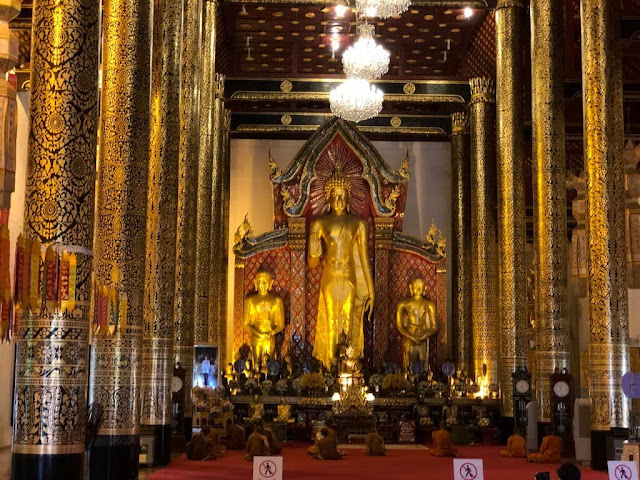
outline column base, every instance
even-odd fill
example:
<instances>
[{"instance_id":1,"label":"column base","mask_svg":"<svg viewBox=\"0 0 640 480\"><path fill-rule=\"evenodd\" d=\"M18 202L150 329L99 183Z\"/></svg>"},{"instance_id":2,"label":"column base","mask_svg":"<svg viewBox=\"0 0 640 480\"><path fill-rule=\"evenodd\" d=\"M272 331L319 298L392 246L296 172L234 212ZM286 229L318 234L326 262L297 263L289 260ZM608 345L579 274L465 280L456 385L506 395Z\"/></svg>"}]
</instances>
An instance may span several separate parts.
<instances>
[{"instance_id":1,"label":"column base","mask_svg":"<svg viewBox=\"0 0 640 480\"><path fill-rule=\"evenodd\" d=\"M154 428L154 453L153 466L164 466L169 464L171 460L171 437L172 439L171 425L156 425Z\"/></svg>"},{"instance_id":2,"label":"column base","mask_svg":"<svg viewBox=\"0 0 640 480\"><path fill-rule=\"evenodd\" d=\"M603 431L591 430L591 468L595 470L607 470L607 443L608 431Z\"/></svg>"},{"instance_id":3,"label":"column base","mask_svg":"<svg viewBox=\"0 0 640 480\"><path fill-rule=\"evenodd\" d=\"M95 441L89 452L89 469L88 480L135 480L138 478L139 464L139 436L98 436Z\"/></svg>"},{"instance_id":4,"label":"column base","mask_svg":"<svg viewBox=\"0 0 640 480\"><path fill-rule=\"evenodd\" d=\"M498 428L499 432L499 444L506 444L509 437L513 434L514 428L514 418L502 416L498 418L496 427Z\"/></svg>"},{"instance_id":5,"label":"column base","mask_svg":"<svg viewBox=\"0 0 640 480\"><path fill-rule=\"evenodd\" d=\"M52 480L82 480L84 477L84 453L74 454L50 454L46 455L36 454L20 454L12 453L11 472L11 478L14 480L39 480L43 479Z\"/></svg>"},{"instance_id":6,"label":"column base","mask_svg":"<svg viewBox=\"0 0 640 480\"><path fill-rule=\"evenodd\" d=\"M193 418L191 417L185 417L183 421L184 423L183 431L184 433L185 439L187 442L191 440L192 436L193 426Z\"/></svg>"}]
</instances>

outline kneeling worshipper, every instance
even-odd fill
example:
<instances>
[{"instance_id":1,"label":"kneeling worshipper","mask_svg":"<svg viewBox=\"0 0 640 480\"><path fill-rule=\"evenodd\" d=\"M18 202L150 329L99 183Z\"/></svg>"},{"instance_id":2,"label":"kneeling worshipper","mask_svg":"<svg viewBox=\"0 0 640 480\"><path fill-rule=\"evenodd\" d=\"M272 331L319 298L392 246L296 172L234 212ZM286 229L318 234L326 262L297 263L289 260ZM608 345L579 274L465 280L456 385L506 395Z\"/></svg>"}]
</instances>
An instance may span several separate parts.
<instances>
[{"instance_id":1,"label":"kneeling worshipper","mask_svg":"<svg viewBox=\"0 0 640 480\"><path fill-rule=\"evenodd\" d=\"M383 438L377 431L375 425L371 432L366 436L365 441L365 449L364 454L371 456L383 456L387 454Z\"/></svg>"},{"instance_id":2,"label":"kneeling worshipper","mask_svg":"<svg viewBox=\"0 0 640 480\"><path fill-rule=\"evenodd\" d=\"M266 437L270 452L271 455L279 455L282 451L282 445L271 428L265 427L261 419L254 422L254 430L258 424L262 429L263 435Z\"/></svg>"},{"instance_id":3,"label":"kneeling worshipper","mask_svg":"<svg viewBox=\"0 0 640 480\"><path fill-rule=\"evenodd\" d=\"M432 432L433 448L431 452L432 456L445 457L456 457L457 451L453 447L450 434L447 430L447 425L445 420L442 420L440 424L440 430Z\"/></svg>"},{"instance_id":4,"label":"kneeling worshipper","mask_svg":"<svg viewBox=\"0 0 640 480\"><path fill-rule=\"evenodd\" d=\"M332 428L324 427L318 432L315 444L308 449L308 454L312 455L314 458L324 460L338 460L342 458L342 454L337 450L337 437L336 433Z\"/></svg>"},{"instance_id":5,"label":"kneeling worshipper","mask_svg":"<svg viewBox=\"0 0 640 480\"><path fill-rule=\"evenodd\" d=\"M213 460L216 458L215 449L215 445L209 436L211 431L209 426L204 426L201 431L194 436L186 445L186 452L188 460Z\"/></svg>"},{"instance_id":6,"label":"kneeling worshipper","mask_svg":"<svg viewBox=\"0 0 640 480\"><path fill-rule=\"evenodd\" d=\"M557 469L557 473L559 480L581 480L581 473L579 469L576 465L569 463L564 463Z\"/></svg>"},{"instance_id":7,"label":"kneeling worshipper","mask_svg":"<svg viewBox=\"0 0 640 480\"><path fill-rule=\"evenodd\" d=\"M246 446L245 434L245 430L243 426L237 425L229 425L227 428L227 435L228 441L227 448L230 450L245 450Z\"/></svg>"},{"instance_id":8,"label":"kneeling worshipper","mask_svg":"<svg viewBox=\"0 0 640 480\"><path fill-rule=\"evenodd\" d=\"M252 461L255 456L269 456L271 452L269 443L263 427L262 422L255 422L253 432L248 438L246 446L247 453L245 456L245 460Z\"/></svg>"},{"instance_id":9,"label":"kneeling worshipper","mask_svg":"<svg viewBox=\"0 0 640 480\"><path fill-rule=\"evenodd\" d=\"M527 456L527 462L540 463L559 463L561 459L562 439L558 436L553 434L551 427L548 427L546 432L547 434L543 439L538 453L532 453Z\"/></svg>"},{"instance_id":10,"label":"kneeling worshipper","mask_svg":"<svg viewBox=\"0 0 640 480\"><path fill-rule=\"evenodd\" d=\"M520 434L519 430L516 428L513 433L508 439L507 445L507 449L499 451L499 454L504 457L517 458L526 458L526 453L525 440Z\"/></svg>"}]
</instances>

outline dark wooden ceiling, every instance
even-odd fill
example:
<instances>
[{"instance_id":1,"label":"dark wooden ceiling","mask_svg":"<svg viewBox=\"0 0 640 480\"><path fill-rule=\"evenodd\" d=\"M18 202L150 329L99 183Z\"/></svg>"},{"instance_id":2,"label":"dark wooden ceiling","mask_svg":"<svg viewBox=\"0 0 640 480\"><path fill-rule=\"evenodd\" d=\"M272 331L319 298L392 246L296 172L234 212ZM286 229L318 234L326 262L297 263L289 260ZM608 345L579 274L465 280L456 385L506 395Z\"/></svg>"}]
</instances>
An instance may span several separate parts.
<instances>
[{"instance_id":1,"label":"dark wooden ceiling","mask_svg":"<svg viewBox=\"0 0 640 480\"><path fill-rule=\"evenodd\" d=\"M355 41L355 12L350 9L340 18L334 6L310 5L255 5L223 4L224 33L233 59L227 73L230 76L250 76L327 77L340 76L342 72L341 56L345 49ZM385 78L427 78L456 76L480 25L487 14L484 10L476 10L474 15L466 19L461 8L423 7L411 7L405 14L382 20L372 21L377 39L391 54L389 71ZM340 47L332 58L331 40L334 36L340 41Z\"/></svg>"}]
</instances>

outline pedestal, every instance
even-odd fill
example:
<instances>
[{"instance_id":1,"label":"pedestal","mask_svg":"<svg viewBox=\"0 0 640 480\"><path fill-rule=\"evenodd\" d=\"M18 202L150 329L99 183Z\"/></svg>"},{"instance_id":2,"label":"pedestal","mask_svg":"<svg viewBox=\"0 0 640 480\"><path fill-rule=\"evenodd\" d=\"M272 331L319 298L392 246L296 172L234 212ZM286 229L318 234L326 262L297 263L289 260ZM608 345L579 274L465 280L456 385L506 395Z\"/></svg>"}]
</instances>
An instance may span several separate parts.
<instances>
[{"instance_id":1,"label":"pedestal","mask_svg":"<svg viewBox=\"0 0 640 480\"><path fill-rule=\"evenodd\" d=\"M636 463L638 471L640 471L640 442L631 440L627 440L623 443L623 447L621 460L626 461L633 461Z\"/></svg>"}]
</instances>

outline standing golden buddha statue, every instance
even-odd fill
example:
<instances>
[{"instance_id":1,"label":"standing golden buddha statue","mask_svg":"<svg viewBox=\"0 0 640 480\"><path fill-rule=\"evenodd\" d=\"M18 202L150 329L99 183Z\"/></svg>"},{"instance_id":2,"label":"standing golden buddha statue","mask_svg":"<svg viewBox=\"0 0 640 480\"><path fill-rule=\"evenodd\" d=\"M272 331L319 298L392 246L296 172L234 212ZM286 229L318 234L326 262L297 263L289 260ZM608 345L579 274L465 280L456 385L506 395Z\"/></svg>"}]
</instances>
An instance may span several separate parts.
<instances>
[{"instance_id":1,"label":"standing golden buddha statue","mask_svg":"<svg viewBox=\"0 0 640 480\"><path fill-rule=\"evenodd\" d=\"M270 292L273 282L273 277L269 271L259 270L254 281L256 293L246 296L244 303L244 327L250 334L253 368L260 373L266 357L273 358L275 353L275 335L285 328L284 304L282 298Z\"/></svg>"},{"instance_id":2,"label":"standing golden buddha statue","mask_svg":"<svg viewBox=\"0 0 640 480\"><path fill-rule=\"evenodd\" d=\"M423 297L426 282L420 278L413 278L408 285L411 297L398 301L396 309L396 323L398 330L403 336L402 344L403 352L403 368L407 372L412 362L419 361L424 363L425 370L428 369L428 359L429 353L428 338L437 331L436 316L436 307L435 303Z\"/></svg>"},{"instance_id":3,"label":"standing golden buddha statue","mask_svg":"<svg viewBox=\"0 0 640 480\"><path fill-rule=\"evenodd\" d=\"M330 207L330 212L311 221L308 248L308 264L312 269L322 262L324 267L321 280L315 341L313 355L327 367L336 362L336 347L341 332L346 333L352 357L359 358L363 356L364 346L364 336L363 323L366 308L371 318L375 296L368 251L367 220L347 212L347 208L351 185L340 166L336 166L334 171L327 181L324 188L325 198Z\"/></svg>"}]
</instances>

